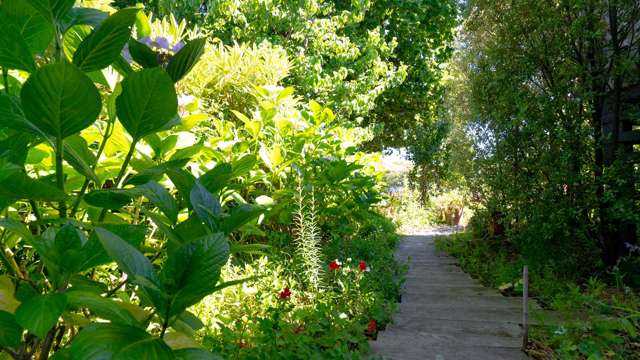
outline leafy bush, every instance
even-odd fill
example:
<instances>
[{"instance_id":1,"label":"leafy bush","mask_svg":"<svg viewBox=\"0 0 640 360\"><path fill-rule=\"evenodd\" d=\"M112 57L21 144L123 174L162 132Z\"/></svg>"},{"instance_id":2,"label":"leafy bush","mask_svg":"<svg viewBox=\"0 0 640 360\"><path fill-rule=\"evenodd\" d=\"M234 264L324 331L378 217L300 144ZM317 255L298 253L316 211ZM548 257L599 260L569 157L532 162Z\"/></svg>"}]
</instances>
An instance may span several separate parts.
<instances>
[{"instance_id":1,"label":"leafy bush","mask_svg":"<svg viewBox=\"0 0 640 360\"><path fill-rule=\"evenodd\" d=\"M256 101L232 122L207 118L182 82L207 48L207 41L171 18L151 22L138 8L126 8L110 14L95 9L75 7L73 0L47 3L7 0L0 7L0 19L7 31L0 33L0 65L3 75L0 103L0 242L3 248L0 254L0 350L14 358L47 358L92 359L103 358L214 359L218 356L201 348L196 333L203 325L188 309L209 295L251 279L239 278L223 270L231 255L237 262L268 250L284 261L290 257L297 179L318 190L317 224L328 238L347 240L366 227L381 197L382 175L367 162L377 157L359 152L355 147L368 137L359 130L339 126L332 111L313 101L302 106L289 88L255 86ZM365 275L354 268L333 280L331 291L309 293L309 298L321 298L326 309L318 314L307 299L301 317L317 320L318 331L326 328L329 320L339 321L354 340L339 344L339 353L365 343L361 322L370 319L373 307L387 302L379 292L360 289ZM348 303L350 321L339 318L338 310L346 312Z\"/></svg>"}]
</instances>

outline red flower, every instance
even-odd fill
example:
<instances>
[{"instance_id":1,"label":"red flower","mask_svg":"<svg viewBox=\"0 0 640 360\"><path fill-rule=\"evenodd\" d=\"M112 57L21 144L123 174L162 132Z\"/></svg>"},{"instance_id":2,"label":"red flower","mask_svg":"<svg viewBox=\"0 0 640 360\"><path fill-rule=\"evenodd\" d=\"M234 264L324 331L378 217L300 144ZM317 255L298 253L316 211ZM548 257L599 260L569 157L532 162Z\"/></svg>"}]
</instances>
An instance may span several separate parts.
<instances>
[{"instance_id":1,"label":"red flower","mask_svg":"<svg viewBox=\"0 0 640 360\"><path fill-rule=\"evenodd\" d=\"M366 262L361 260L359 263L359 268L361 272L363 272L367 270L367 267Z\"/></svg>"},{"instance_id":2,"label":"red flower","mask_svg":"<svg viewBox=\"0 0 640 360\"><path fill-rule=\"evenodd\" d=\"M336 261L338 260L334 260L329 263L329 268L331 271L335 271L339 269L340 268L340 264Z\"/></svg>"},{"instance_id":3,"label":"red flower","mask_svg":"<svg viewBox=\"0 0 640 360\"><path fill-rule=\"evenodd\" d=\"M377 325L376 321L372 319L368 324L367 329L367 333L371 334L375 334L377 331Z\"/></svg>"},{"instance_id":4,"label":"red flower","mask_svg":"<svg viewBox=\"0 0 640 360\"><path fill-rule=\"evenodd\" d=\"M292 293L291 292L289 288L284 288L279 294L279 298L282 300L289 299Z\"/></svg>"}]
</instances>

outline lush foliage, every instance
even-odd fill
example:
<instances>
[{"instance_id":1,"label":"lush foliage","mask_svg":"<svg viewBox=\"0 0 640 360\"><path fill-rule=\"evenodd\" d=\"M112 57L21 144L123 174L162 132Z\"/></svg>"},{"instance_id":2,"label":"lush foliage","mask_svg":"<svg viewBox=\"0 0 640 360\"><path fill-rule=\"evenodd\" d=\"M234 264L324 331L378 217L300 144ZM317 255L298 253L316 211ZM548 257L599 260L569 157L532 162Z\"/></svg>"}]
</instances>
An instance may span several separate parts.
<instances>
[{"instance_id":1,"label":"lush foliage","mask_svg":"<svg viewBox=\"0 0 640 360\"><path fill-rule=\"evenodd\" d=\"M384 323L389 315L388 303L397 299L397 268L391 254L395 241L392 228L375 210L382 197L382 175L374 164L379 155L359 152L358 145L372 138L366 130L342 127L331 110L314 101L301 101L291 88L276 86L288 70L285 57L268 45L226 47L211 43L173 18L153 19L137 8L124 9L75 7L72 0L44 2L3 0L0 15L5 30L0 35L0 65L3 75L0 103L0 203L1 217L0 350L14 358L101 359L105 358L192 359L219 358L211 349L227 355L242 333L222 336L222 343L210 339L217 326L201 330L202 323L189 309L211 294L227 294L241 287L285 284L267 291L283 305L274 311L267 302L247 300L246 305L291 332L299 315L319 326L298 347L310 346L322 353L357 357L357 351L366 350L364 334L372 319ZM307 254L323 265L336 258L372 264L371 280L358 263L342 272L318 271L317 280L299 277ZM335 320L353 336L334 348L307 341L319 335L334 340L329 322ZM271 62L270 56L281 56L282 70L256 76L251 61ZM223 296L216 314L199 312L204 321L237 309L236 303ZM253 256L266 253L271 255L270 265L255 268ZM250 333L260 342L270 335L263 322ZM257 354L276 352L275 348L257 348ZM305 236L314 246L296 246ZM291 306L283 300L305 295Z\"/></svg>"}]
</instances>

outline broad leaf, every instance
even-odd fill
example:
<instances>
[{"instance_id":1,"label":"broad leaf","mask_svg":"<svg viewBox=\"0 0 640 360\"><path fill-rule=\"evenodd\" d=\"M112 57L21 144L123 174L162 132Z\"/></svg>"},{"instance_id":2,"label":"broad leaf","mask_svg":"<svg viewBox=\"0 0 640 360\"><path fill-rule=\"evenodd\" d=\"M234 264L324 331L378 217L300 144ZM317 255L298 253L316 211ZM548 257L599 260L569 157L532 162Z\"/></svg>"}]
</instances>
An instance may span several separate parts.
<instances>
[{"instance_id":1,"label":"broad leaf","mask_svg":"<svg viewBox=\"0 0 640 360\"><path fill-rule=\"evenodd\" d=\"M235 161L231 165L232 169L231 178L234 178L246 175L254 168L257 162L257 158L254 155L250 154L245 156Z\"/></svg>"},{"instance_id":2,"label":"broad leaf","mask_svg":"<svg viewBox=\"0 0 640 360\"><path fill-rule=\"evenodd\" d=\"M89 126L95 121L101 110L101 101L100 94L91 80L74 65L63 62L44 66L29 77L21 91L21 101L26 116L35 126L46 134L55 137L65 138L78 132Z\"/></svg>"},{"instance_id":3,"label":"broad leaf","mask_svg":"<svg viewBox=\"0 0 640 360\"><path fill-rule=\"evenodd\" d=\"M125 184L138 185L144 184L150 181L156 181L160 180L165 173L170 169L180 169L188 163L188 159L182 159L180 160L170 161L144 169L137 174L127 179Z\"/></svg>"},{"instance_id":4,"label":"broad leaf","mask_svg":"<svg viewBox=\"0 0 640 360\"><path fill-rule=\"evenodd\" d=\"M23 329L17 322L14 315L8 312L0 310L0 347L18 347L21 341Z\"/></svg>"},{"instance_id":5,"label":"broad leaf","mask_svg":"<svg viewBox=\"0 0 640 360\"><path fill-rule=\"evenodd\" d=\"M133 73L126 77L122 84L122 93L116 100L116 107L118 116L122 124L132 137L138 139L160 130L176 116L178 107L177 98L173 82L162 68L152 68Z\"/></svg>"},{"instance_id":6,"label":"broad leaf","mask_svg":"<svg viewBox=\"0 0 640 360\"><path fill-rule=\"evenodd\" d=\"M82 261L79 262L77 266L77 271L83 271L99 265L105 264L111 262L112 260L106 252L94 231L91 235L83 247L80 252ZM146 236L146 227L143 225L117 224L102 224L102 227L113 233L130 244L137 249L144 240Z\"/></svg>"},{"instance_id":7,"label":"broad leaf","mask_svg":"<svg viewBox=\"0 0 640 360\"><path fill-rule=\"evenodd\" d=\"M227 235L228 235L239 228L243 225L255 219L265 211L257 207L246 204L240 206L233 209L229 217L225 218L220 227L220 230Z\"/></svg>"},{"instance_id":8,"label":"broad leaf","mask_svg":"<svg viewBox=\"0 0 640 360\"><path fill-rule=\"evenodd\" d=\"M100 180L92 168L92 165L96 163L96 157L91 151L85 139L78 135L72 135L65 140L64 147L64 159L77 171L82 175L90 179L98 186L100 186Z\"/></svg>"},{"instance_id":9,"label":"broad leaf","mask_svg":"<svg viewBox=\"0 0 640 360\"><path fill-rule=\"evenodd\" d=\"M115 234L103 228L98 228L94 229L98 239L103 246L108 255L117 263L119 268L130 276L140 276L156 282L157 278L150 261L137 249Z\"/></svg>"},{"instance_id":10,"label":"broad leaf","mask_svg":"<svg viewBox=\"0 0 640 360\"><path fill-rule=\"evenodd\" d=\"M168 292L173 298L169 314L171 316L179 314L190 306L195 304L203 298L213 292L219 279L221 268L227 262L229 255L229 245L227 240L221 232L196 239L184 245L169 256L160 275L161 281Z\"/></svg>"},{"instance_id":11,"label":"broad leaf","mask_svg":"<svg viewBox=\"0 0 640 360\"><path fill-rule=\"evenodd\" d=\"M13 20L20 30L20 34L24 40L32 54L37 54L43 52L49 45L54 37L55 31L51 22L25 0L3 0L0 10Z\"/></svg>"},{"instance_id":12,"label":"broad leaf","mask_svg":"<svg viewBox=\"0 0 640 360\"><path fill-rule=\"evenodd\" d=\"M104 208L112 210L116 210L121 208L127 205L132 201L132 197L124 191L116 190L95 190L85 195L83 198L86 203L92 206Z\"/></svg>"},{"instance_id":13,"label":"broad leaf","mask_svg":"<svg viewBox=\"0 0 640 360\"><path fill-rule=\"evenodd\" d=\"M199 179L201 183L206 189L212 193L219 193L220 190L228 184L229 180L233 178L233 173L232 166L227 163L219 163L212 169L203 174Z\"/></svg>"},{"instance_id":14,"label":"broad leaf","mask_svg":"<svg viewBox=\"0 0 640 360\"><path fill-rule=\"evenodd\" d=\"M73 57L73 63L79 67L82 71L89 72L102 69L114 63L119 57L124 46L130 38L132 27L135 21L137 12L140 10L136 8L127 8L121 10L110 16L90 35L81 43Z\"/></svg>"},{"instance_id":15,"label":"broad leaf","mask_svg":"<svg viewBox=\"0 0 640 360\"><path fill-rule=\"evenodd\" d=\"M0 31L0 66L9 69L13 69L24 70L30 72L35 72L36 66L26 41L21 34L19 27L2 11L0 11L0 24L2 24L2 31Z\"/></svg>"},{"instance_id":16,"label":"broad leaf","mask_svg":"<svg viewBox=\"0 0 640 360\"><path fill-rule=\"evenodd\" d=\"M70 250L78 250L82 247L86 240L81 232L71 223L67 223L58 230L55 237L55 247L58 254L64 257L65 253Z\"/></svg>"},{"instance_id":17,"label":"broad leaf","mask_svg":"<svg viewBox=\"0 0 640 360\"><path fill-rule=\"evenodd\" d=\"M25 199L49 201L58 201L63 200L66 196L66 194L54 186L42 180L33 179L22 172L17 172L0 181L0 196L11 197L17 199Z\"/></svg>"},{"instance_id":18,"label":"broad leaf","mask_svg":"<svg viewBox=\"0 0 640 360\"><path fill-rule=\"evenodd\" d=\"M103 11L93 8L77 7L73 7L69 12L65 18L65 29L69 28L76 25L88 25L95 28L105 21L109 15L109 14Z\"/></svg>"},{"instance_id":19,"label":"broad leaf","mask_svg":"<svg viewBox=\"0 0 640 360\"><path fill-rule=\"evenodd\" d=\"M75 3L75 0L23 0L30 4L35 9L44 17L53 23L57 20L62 20L67 14L71 9Z\"/></svg>"},{"instance_id":20,"label":"broad leaf","mask_svg":"<svg viewBox=\"0 0 640 360\"><path fill-rule=\"evenodd\" d=\"M159 66L158 55L150 48L146 45L131 38L128 43L128 47L131 58L135 61L141 66L145 68L150 68Z\"/></svg>"},{"instance_id":21,"label":"broad leaf","mask_svg":"<svg viewBox=\"0 0 640 360\"><path fill-rule=\"evenodd\" d=\"M212 230L217 230L217 225L216 218L223 212L219 200L210 193L198 182L196 182L190 194L190 201L194 210L200 219L206 223Z\"/></svg>"},{"instance_id":22,"label":"broad leaf","mask_svg":"<svg viewBox=\"0 0 640 360\"><path fill-rule=\"evenodd\" d=\"M197 62L203 53L206 43L206 38L199 38L191 41L184 46L170 61L167 66L167 71L174 82L177 82L185 76L193 67Z\"/></svg>"},{"instance_id":23,"label":"broad leaf","mask_svg":"<svg viewBox=\"0 0 640 360\"><path fill-rule=\"evenodd\" d=\"M140 189L144 195L146 197L165 214L170 221L174 224L177 222L178 210L178 206L175 200L168 191L168 190L156 182L151 181L147 183L139 186L136 189Z\"/></svg>"},{"instance_id":24,"label":"broad leaf","mask_svg":"<svg viewBox=\"0 0 640 360\"><path fill-rule=\"evenodd\" d=\"M103 297L99 295L85 291L71 289L67 294L68 305L75 308L87 308L96 316L100 318L109 320L113 323L119 323L128 325L137 326L138 324L136 320L132 314L117 303L111 299Z\"/></svg>"},{"instance_id":25,"label":"broad leaf","mask_svg":"<svg viewBox=\"0 0 640 360\"><path fill-rule=\"evenodd\" d=\"M71 355L73 359L92 360L104 360L108 359L119 360L134 360L138 359L153 360L171 360L175 358L170 348L165 344L163 340L152 336L140 328L119 324L93 324L83 329L73 340L71 346Z\"/></svg>"},{"instance_id":26,"label":"broad leaf","mask_svg":"<svg viewBox=\"0 0 640 360\"><path fill-rule=\"evenodd\" d=\"M28 329L33 333L42 339L46 336L47 332L57 323L58 319L62 314L65 308L67 301L65 294L61 293L49 293L51 294L39 295L30 298L21 304L17 309L15 315L18 324Z\"/></svg>"}]
</instances>

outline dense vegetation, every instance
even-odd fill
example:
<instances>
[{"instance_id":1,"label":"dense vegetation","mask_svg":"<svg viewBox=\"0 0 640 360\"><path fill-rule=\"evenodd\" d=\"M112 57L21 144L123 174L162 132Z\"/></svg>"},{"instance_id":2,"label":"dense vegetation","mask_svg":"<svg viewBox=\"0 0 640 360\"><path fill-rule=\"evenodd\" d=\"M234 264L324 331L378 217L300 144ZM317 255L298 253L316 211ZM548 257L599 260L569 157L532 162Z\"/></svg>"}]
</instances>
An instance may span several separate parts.
<instances>
[{"instance_id":1,"label":"dense vegetation","mask_svg":"<svg viewBox=\"0 0 640 360\"><path fill-rule=\"evenodd\" d=\"M636 1L568 1L546 2L521 0L512 2L490 1L469 1L466 5L456 44L456 51L446 78L446 107L443 114L451 129L444 147L443 187L463 189L475 213L469 233L440 242L441 247L460 257L463 267L493 285L516 295L523 265L529 265L532 276L532 292L544 306L558 310L568 321L536 334L537 348L531 352L543 358L637 358L638 298L639 281L637 236L639 207L637 153L634 138L639 119L637 89L640 82L640 49L638 27L640 4Z\"/></svg>"},{"instance_id":2,"label":"dense vegetation","mask_svg":"<svg viewBox=\"0 0 640 360\"><path fill-rule=\"evenodd\" d=\"M384 201L384 178L379 165L380 154L362 152L374 138L374 130L355 126L354 118L373 111L375 98L348 103L357 88L361 97L374 88L387 92L386 80L400 84L408 68L394 52L395 40L370 24L359 29L343 22L363 23L365 9L359 5L349 11L338 4L307 5L310 17L330 16L330 22L318 21L318 40L339 29L352 29L353 44L339 51L314 42L312 60L292 54L293 44L284 45L248 28L231 31L232 24L215 24L201 17L177 20L181 10L158 1L146 9L122 2L57 0L43 1L1 0L0 66L3 74L0 86L0 270L0 347L3 358L109 359L324 358L357 358L368 349L367 341L387 324L399 295L401 268L391 255L398 239L393 224L378 212ZM305 78L301 62L316 65L323 82ZM344 82L343 76L355 76L348 88L335 88ZM353 71L342 69L356 58L362 61ZM334 68L323 73L325 54Z\"/></svg>"}]
</instances>

